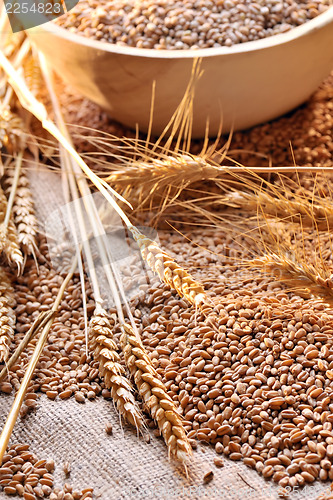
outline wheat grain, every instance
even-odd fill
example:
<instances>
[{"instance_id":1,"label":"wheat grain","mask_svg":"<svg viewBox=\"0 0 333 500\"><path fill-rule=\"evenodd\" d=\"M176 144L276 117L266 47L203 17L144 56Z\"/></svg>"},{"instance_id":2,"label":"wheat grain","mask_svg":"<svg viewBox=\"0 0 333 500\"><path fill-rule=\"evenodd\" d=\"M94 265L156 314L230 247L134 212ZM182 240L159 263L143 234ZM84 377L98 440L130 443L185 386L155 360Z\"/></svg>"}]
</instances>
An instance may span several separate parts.
<instances>
[{"instance_id":1,"label":"wheat grain","mask_svg":"<svg viewBox=\"0 0 333 500\"><path fill-rule=\"evenodd\" d=\"M29 181L25 173L21 171L15 195L13 207L13 216L18 235L18 241L22 248L25 254L30 254L34 255L37 250L36 237L38 230L38 222L35 213L33 196L30 187ZM10 169L7 169L4 181L5 191L7 195L9 195L13 184L14 170Z\"/></svg>"},{"instance_id":2,"label":"wheat grain","mask_svg":"<svg viewBox=\"0 0 333 500\"><path fill-rule=\"evenodd\" d=\"M7 205L7 200L5 194L0 186L0 249L6 256L9 264L16 264L19 272L22 270L24 261L22 253L19 246L17 231L11 214L7 225L4 224L5 219L6 215Z\"/></svg>"},{"instance_id":3,"label":"wheat grain","mask_svg":"<svg viewBox=\"0 0 333 500\"><path fill-rule=\"evenodd\" d=\"M135 227L131 225L130 229L132 234L140 249L143 258L152 270L157 273L161 280L177 292L180 296L185 298L193 305L200 308L203 312L210 309L211 302L205 291L204 287L198 282L184 269L175 262L175 260L159 247L157 243L144 235Z\"/></svg>"},{"instance_id":4,"label":"wheat grain","mask_svg":"<svg viewBox=\"0 0 333 500\"><path fill-rule=\"evenodd\" d=\"M200 49L225 46L229 47L235 44L256 40L286 32L308 21L329 7L331 0L318 0L310 3L291 0L286 4L272 0L255 3L250 3L245 0L227 2L194 0L190 2L176 0L172 2L145 0L138 2L100 0L98 4L99 16L95 22L95 4L85 0L79 3L67 14L56 20L58 24L79 35L116 45L161 50L165 49L174 50Z\"/></svg>"},{"instance_id":5,"label":"wheat grain","mask_svg":"<svg viewBox=\"0 0 333 500\"><path fill-rule=\"evenodd\" d=\"M8 359L10 346L14 336L14 328L16 319L13 309L15 305L15 300L14 291L10 281L4 269L0 267L0 362L6 361Z\"/></svg>"},{"instance_id":6,"label":"wheat grain","mask_svg":"<svg viewBox=\"0 0 333 500\"><path fill-rule=\"evenodd\" d=\"M120 415L139 430L143 425L143 419L133 394L133 388L130 382L126 377L125 369L120 362L120 356L112 333L113 319L109 317L104 309L100 308L95 311L90 323L90 327L89 331L91 339L90 347L93 350L94 358L99 361L99 370L100 374L104 379L106 387L111 390L111 395Z\"/></svg>"},{"instance_id":7,"label":"wheat grain","mask_svg":"<svg viewBox=\"0 0 333 500\"><path fill-rule=\"evenodd\" d=\"M192 453L192 449L183 426L181 418L172 399L168 394L149 358L141 341L135 334L130 325L123 324L123 331L120 340L126 363L137 387L140 395L143 400L146 407L157 424L162 434L168 448L169 455L183 462L187 460Z\"/></svg>"}]
</instances>

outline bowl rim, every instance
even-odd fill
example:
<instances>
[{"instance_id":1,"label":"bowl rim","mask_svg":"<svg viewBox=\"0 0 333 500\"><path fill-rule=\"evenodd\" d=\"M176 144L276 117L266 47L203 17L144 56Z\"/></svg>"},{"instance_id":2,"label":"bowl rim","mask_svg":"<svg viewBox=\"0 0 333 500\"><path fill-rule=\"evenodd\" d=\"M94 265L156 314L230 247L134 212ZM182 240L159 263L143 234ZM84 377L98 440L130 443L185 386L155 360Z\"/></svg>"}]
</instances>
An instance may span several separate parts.
<instances>
[{"instance_id":1,"label":"bowl rim","mask_svg":"<svg viewBox=\"0 0 333 500\"><path fill-rule=\"evenodd\" d=\"M197 49L182 49L178 50L164 49L147 49L128 46L120 46L114 43L98 41L90 38L73 33L51 21L33 28L25 30L28 35L31 33L34 37L38 36L38 31L52 34L71 42L98 50L121 55L144 57L148 58L167 59L200 58L225 55L223 56L231 55L249 53L285 44L312 33L319 30L329 24L333 22L333 3L327 10L318 15L314 18L284 33L274 35L258 40L236 44L230 47L216 47Z\"/></svg>"}]
</instances>

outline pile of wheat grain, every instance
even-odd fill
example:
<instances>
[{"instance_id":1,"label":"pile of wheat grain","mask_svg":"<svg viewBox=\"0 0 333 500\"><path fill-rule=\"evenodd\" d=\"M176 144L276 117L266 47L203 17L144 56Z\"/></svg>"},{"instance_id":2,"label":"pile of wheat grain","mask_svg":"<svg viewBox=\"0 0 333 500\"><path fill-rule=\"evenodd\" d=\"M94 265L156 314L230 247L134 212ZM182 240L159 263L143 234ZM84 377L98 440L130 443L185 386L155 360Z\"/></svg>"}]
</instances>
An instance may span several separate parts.
<instances>
[{"instance_id":1,"label":"pile of wheat grain","mask_svg":"<svg viewBox=\"0 0 333 500\"><path fill-rule=\"evenodd\" d=\"M171 49L178 50L230 46L240 43L256 40L285 32L310 20L326 10L332 4L330 0L277 2L278 1L255 2L228 0L221 1L193 0L187 2L159 0L154 2L150 0L125 2L121 0L111 1L107 0L101 1L89 0L81 2L65 16L60 17L57 23L74 33L87 37L120 45L151 49Z\"/></svg>"},{"instance_id":2,"label":"pile of wheat grain","mask_svg":"<svg viewBox=\"0 0 333 500\"><path fill-rule=\"evenodd\" d=\"M29 444L18 444L10 447L3 458L3 463L0 469L0 484L5 494L9 496L13 496L18 495L26 500L34 500L45 497L51 500L91 500L93 489L88 487L83 490L74 490L70 484L66 483L63 489L54 486L54 479L53 474L55 467L54 459L43 459L39 460L29 449Z\"/></svg>"},{"instance_id":3,"label":"pile of wheat grain","mask_svg":"<svg viewBox=\"0 0 333 500\"><path fill-rule=\"evenodd\" d=\"M202 282L216 306L214 320L218 330L195 308L151 275L151 284L141 284L139 296L130 304L145 346L155 369L184 418L183 423L191 440L197 439L214 444L217 452L225 454L234 460L241 460L267 477L271 477L282 485L298 486L316 479L332 478L331 469L333 446L331 414L333 407L333 315L319 299L306 300L295 293L285 291L283 285L253 270L249 273L229 260L230 251L242 253L242 246L225 233L207 230L195 238L198 243L204 240L216 253L212 254L189 243L184 245L180 236L161 233L162 242L177 255L180 264L185 263ZM85 360L84 325L79 281L76 277L69 288L34 377L24 408L32 408L39 403L33 393L40 390L53 399L74 396L80 403L101 393L108 399L111 395L100 378L97 361ZM18 297L17 315L19 335L26 331L28 316L48 305L57 290L57 277L41 266L40 280L28 262L27 271L16 286ZM10 391L11 385L18 387L32 345L19 364L12 368L8 381L2 385L2 390ZM88 304L89 317L93 314L94 305L91 299ZM116 341L121 336L119 326L114 332ZM134 278L138 270L134 264L130 270Z\"/></svg>"}]
</instances>

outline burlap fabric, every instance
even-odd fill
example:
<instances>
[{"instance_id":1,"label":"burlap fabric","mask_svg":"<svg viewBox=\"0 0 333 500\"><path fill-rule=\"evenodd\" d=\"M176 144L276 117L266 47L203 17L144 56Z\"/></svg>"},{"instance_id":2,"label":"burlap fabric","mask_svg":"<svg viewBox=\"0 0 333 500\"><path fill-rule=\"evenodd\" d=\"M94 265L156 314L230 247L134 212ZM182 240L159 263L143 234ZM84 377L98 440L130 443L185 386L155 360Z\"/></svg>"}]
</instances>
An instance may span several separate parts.
<instances>
[{"instance_id":1,"label":"burlap fabric","mask_svg":"<svg viewBox=\"0 0 333 500\"><path fill-rule=\"evenodd\" d=\"M163 441L151 434L151 441L148 445L143 439L139 439L132 428L122 427L111 402L101 399L93 402L87 401L83 406L72 400L52 402L43 396L39 400L38 409L23 420L19 419L14 431L12 442L29 443L33 452L40 458L53 458L56 464L55 475L55 484L61 486L67 481L75 488L94 487L94 498L101 500L192 499L258 500L279 499L278 488L272 481L267 481L241 463L224 458L224 468L218 469L212 464L216 453L209 445L199 445L189 469L189 480L185 477L183 471L168 460L167 451ZM318 482L313 485L296 491L289 497L293 499L315 500L319 493L330 485ZM1 409L0 425L2 425L8 412L13 398L1 395L0 399ZM214 473L214 479L206 486L202 479L204 474L211 469ZM67 480L62 469L65 461L70 461L72 470L70 476ZM113 424L113 436L106 435L104 428L107 421ZM0 493L1 500L8 499L4 494Z\"/></svg>"},{"instance_id":2,"label":"burlap fabric","mask_svg":"<svg viewBox=\"0 0 333 500\"><path fill-rule=\"evenodd\" d=\"M52 402L43 395L39 399L38 408L23 420L19 418L14 430L11 443L29 443L33 452L40 458L53 458L56 464L55 475L55 485L62 486L67 481L76 489L90 486L94 488L94 498L102 500L139 499L216 499L237 500L250 499L263 500L279 498L278 487L271 481L267 481L241 463L224 458L224 468L218 469L213 464L213 460L216 455L212 447L200 443L189 467L189 479L184 475L184 471L168 460L167 450L162 440L157 438L151 432L151 441L148 445L143 439L138 437L132 428L122 427L112 403L101 398L95 401L87 401L83 406L72 399ZM59 176L41 171L33 175L33 184L39 188L38 213L40 220L44 220L57 206L61 199L61 189ZM297 489L289 495L291 499L315 500L320 493L329 487L329 483L324 484L317 481L315 484L302 489ZM14 397L0 394L0 427L4 424ZM66 479L63 470L64 461L69 461L71 465L71 476ZM210 469L214 471L214 479L208 484L204 484L203 477ZM113 436L107 436L104 429L107 420L113 424ZM0 492L0 499L4 500L7 496Z\"/></svg>"},{"instance_id":3,"label":"burlap fabric","mask_svg":"<svg viewBox=\"0 0 333 500\"><path fill-rule=\"evenodd\" d=\"M112 403L101 398L94 402L88 401L82 406L73 399L53 402L42 394L37 409L23 420L19 418L13 433L12 443L29 443L33 452L40 458L53 458L56 465L55 475L56 485L61 487L67 481L76 489L93 486L96 499L104 500L137 499L215 499L238 500L248 499L263 500L280 498L277 485L271 481L267 481L241 463L224 458L224 466L221 470L214 466L213 461L217 455L212 447L199 444L189 468L189 478L187 479L182 468L177 468L174 463L169 461L165 444L151 433L151 441L148 445L143 439L138 437L132 428L122 426ZM45 221L63 201L59 175L41 170L30 174L32 184L39 194L37 206L39 221ZM318 483L293 492L289 498L314 500L320 492L328 488L329 484ZM0 424L2 427L14 397L0 394ZM214 479L208 484L204 484L203 475L210 470L214 471ZM63 470L65 460L71 463L71 476L66 479ZM113 426L113 436L108 436L105 431L105 424L109 421ZM9 498L4 493L0 493L0 499Z\"/></svg>"}]
</instances>

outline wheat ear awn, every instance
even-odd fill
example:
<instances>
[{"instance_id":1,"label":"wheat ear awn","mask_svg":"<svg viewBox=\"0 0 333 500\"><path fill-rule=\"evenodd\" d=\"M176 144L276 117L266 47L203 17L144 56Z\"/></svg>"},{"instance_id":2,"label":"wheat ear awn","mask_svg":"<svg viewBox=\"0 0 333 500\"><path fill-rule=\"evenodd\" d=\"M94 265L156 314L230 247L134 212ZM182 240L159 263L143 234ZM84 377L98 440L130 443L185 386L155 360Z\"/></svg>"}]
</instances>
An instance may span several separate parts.
<instances>
[{"instance_id":1,"label":"wheat ear awn","mask_svg":"<svg viewBox=\"0 0 333 500\"><path fill-rule=\"evenodd\" d=\"M90 321L89 330L90 342L90 346L93 351L94 358L99 362L99 371L104 380L106 387L111 390L111 395L119 413L126 421L130 423L138 429L142 427L143 423L143 419L137 404L133 393L134 389L130 382L126 377L125 367L120 363L120 356L117 349L117 346L114 340L112 330L112 320L104 309L100 307L96 309Z\"/></svg>"},{"instance_id":2,"label":"wheat ear awn","mask_svg":"<svg viewBox=\"0 0 333 500\"><path fill-rule=\"evenodd\" d=\"M149 411L152 417L156 422L168 448L169 455L184 463L192 453L192 449L183 426L181 418L172 399L167 393L165 386L161 381L149 358L141 341L135 333L130 325L124 324L122 326L123 331L120 340L126 363L146 407Z\"/></svg>"}]
</instances>

